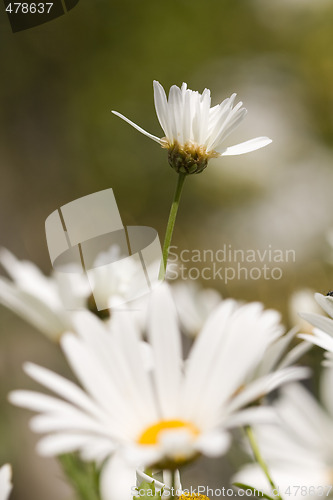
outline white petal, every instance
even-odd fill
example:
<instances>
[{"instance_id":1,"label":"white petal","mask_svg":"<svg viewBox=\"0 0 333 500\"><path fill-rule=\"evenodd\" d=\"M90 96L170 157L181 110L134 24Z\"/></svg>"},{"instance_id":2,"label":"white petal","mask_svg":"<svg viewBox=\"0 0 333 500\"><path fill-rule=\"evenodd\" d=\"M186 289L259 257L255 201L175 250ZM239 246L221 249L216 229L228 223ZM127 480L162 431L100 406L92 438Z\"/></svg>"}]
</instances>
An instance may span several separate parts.
<instances>
[{"instance_id":1,"label":"white petal","mask_svg":"<svg viewBox=\"0 0 333 500\"><path fill-rule=\"evenodd\" d=\"M333 320L330 318L328 318L319 314L313 313L300 313L299 315L314 326L330 335L332 338L333 336Z\"/></svg>"},{"instance_id":2,"label":"white petal","mask_svg":"<svg viewBox=\"0 0 333 500\"><path fill-rule=\"evenodd\" d=\"M70 433L58 433L49 435L40 440L37 444L36 448L38 453L43 456L53 456L65 453L68 453L76 451L87 446L91 446L94 439L90 436L86 434L82 434L75 432ZM113 451L114 448L112 444L110 443L109 453Z\"/></svg>"},{"instance_id":3,"label":"white petal","mask_svg":"<svg viewBox=\"0 0 333 500\"><path fill-rule=\"evenodd\" d=\"M326 440L330 441L332 438L332 432L333 428L331 419L310 393L300 384L292 384L283 388L282 392L282 396L278 402L277 408L279 409L279 413L284 422L284 427L288 429L293 438L308 448L313 450L313 453L322 451L326 445Z\"/></svg>"},{"instance_id":4,"label":"white petal","mask_svg":"<svg viewBox=\"0 0 333 500\"><path fill-rule=\"evenodd\" d=\"M70 325L66 310L61 314L59 310L54 310L45 302L33 295L20 289L5 278L0 277L0 302L19 316L33 325L33 326L52 339L57 340L60 336Z\"/></svg>"},{"instance_id":5,"label":"white petal","mask_svg":"<svg viewBox=\"0 0 333 500\"><path fill-rule=\"evenodd\" d=\"M325 311L329 316L333 317L333 297L331 296L325 296L319 293L315 293L315 298L317 302Z\"/></svg>"},{"instance_id":6,"label":"white petal","mask_svg":"<svg viewBox=\"0 0 333 500\"><path fill-rule=\"evenodd\" d=\"M232 412L244 406L270 392L285 383L308 377L310 374L310 370L303 367L289 367L291 368L286 368L260 378L252 382L242 391L230 401L228 411Z\"/></svg>"},{"instance_id":7,"label":"white petal","mask_svg":"<svg viewBox=\"0 0 333 500\"><path fill-rule=\"evenodd\" d=\"M168 104L169 122L171 125L172 138L177 140L179 143L183 143L182 124L182 115L183 111L181 103L182 103L182 99L181 90L175 84L170 88L169 95Z\"/></svg>"},{"instance_id":8,"label":"white petal","mask_svg":"<svg viewBox=\"0 0 333 500\"><path fill-rule=\"evenodd\" d=\"M229 426L231 428L238 427L242 427L246 425L253 425L274 424L278 424L279 420L276 410L273 407L259 406L258 407L248 408L237 413L233 415L229 419L225 421L225 425Z\"/></svg>"},{"instance_id":9,"label":"white petal","mask_svg":"<svg viewBox=\"0 0 333 500\"><path fill-rule=\"evenodd\" d=\"M217 152L221 152L221 156L234 155L238 155L247 153L259 149L268 145L273 141L267 137L258 137L253 139L252 139L234 146L229 147L225 149L221 148L217 148Z\"/></svg>"},{"instance_id":10,"label":"white petal","mask_svg":"<svg viewBox=\"0 0 333 500\"><path fill-rule=\"evenodd\" d=\"M262 361L259 366L259 370L255 372L258 377L269 373L274 370L274 368L280 367L279 362L280 362L290 343L295 336L298 331L297 328L294 328L286 334L281 337L268 348Z\"/></svg>"},{"instance_id":11,"label":"white petal","mask_svg":"<svg viewBox=\"0 0 333 500\"><path fill-rule=\"evenodd\" d=\"M61 413L62 412L69 411L75 407L62 400L52 397L48 395L31 391L21 391L17 390L10 393L8 398L11 403L15 405L35 411L40 412L46 412L50 413L55 412Z\"/></svg>"},{"instance_id":12,"label":"white petal","mask_svg":"<svg viewBox=\"0 0 333 500\"><path fill-rule=\"evenodd\" d=\"M212 458L220 456L227 451L230 445L231 441L230 435L225 432L216 431L202 434L196 442L196 449L201 452L207 456Z\"/></svg>"},{"instance_id":13,"label":"white petal","mask_svg":"<svg viewBox=\"0 0 333 500\"><path fill-rule=\"evenodd\" d=\"M213 141L209 147L209 149L219 151L222 144L225 140L238 126L242 122L248 112L245 108L241 108L243 102L239 102L232 110L227 109L223 110L223 114L220 119L215 126L215 137L212 136Z\"/></svg>"},{"instance_id":14,"label":"white petal","mask_svg":"<svg viewBox=\"0 0 333 500\"><path fill-rule=\"evenodd\" d=\"M92 415L100 416L102 412L88 396L77 385L61 376L49 370L31 363L26 363L24 366L25 372L32 378L41 384L53 391L73 404L75 404ZM31 409L35 409L35 404L34 400L31 400ZM28 403L25 407L29 408ZM14 391L13 395L15 395Z\"/></svg>"},{"instance_id":15,"label":"white petal","mask_svg":"<svg viewBox=\"0 0 333 500\"><path fill-rule=\"evenodd\" d=\"M132 126L137 130L148 137L157 142L160 144L161 144L161 139L149 133L139 126L127 118L123 115L115 111L112 111L112 113L121 118Z\"/></svg>"},{"instance_id":16,"label":"white petal","mask_svg":"<svg viewBox=\"0 0 333 500\"><path fill-rule=\"evenodd\" d=\"M168 110L168 105L166 95L163 86L159 82L155 81L153 82L154 94L154 98L155 108L158 119L167 139L171 140L172 138L171 129L169 121Z\"/></svg>"},{"instance_id":17,"label":"white petal","mask_svg":"<svg viewBox=\"0 0 333 500\"><path fill-rule=\"evenodd\" d=\"M91 418L72 408L71 411L46 415L38 415L32 418L30 422L30 426L33 431L37 433L67 431L79 431L85 432L88 434L106 434L106 426Z\"/></svg>"},{"instance_id":18,"label":"white petal","mask_svg":"<svg viewBox=\"0 0 333 500\"><path fill-rule=\"evenodd\" d=\"M316 335L303 334L299 334L298 337L303 339L324 349L333 353L333 338L327 334L326 333L325 335L323 331L321 336Z\"/></svg>"},{"instance_id":19,"label":"white petal","mask_svg":"<svg viewBox=\"0 0 333 500\"><path fill-rule=\"evenodd\" d=\"M154 372L155 376L157 394L160 404L162 413L164 418L173 418L179 409L179 400L181 380L182 380L181 371L182 356L181 351L181 341L177 318L177 313L172 298L171 293L166 284L156 288L151 297L152 299L148 333L150 341L152 345L155 359L155 368Z\"/></svg>"},{"instance_id":20,"label":"white petal","mask_svg":"<svg viewBox=\"0 0 333 500\"><path fill-rule=\"evenodd\" d=\"M288 352L281 363L279 365L279 369L285 368L290 366L294 364L296 362L307 352L311 349L311 344L310 344L306 342L301 342Z\"/></svg>"},{"instance_id":21,"label":"white petal","mask_svg":"<svg viewBox=\"0 0 333 500\"><path fill-rule=\"evenodd\" d=\"M163 470L163 482L165 483L167 492L168 491L170 491L170 487L172 486L172 481L171 472L167 470ZM181 494L182 488L179 469L178 471L177 469L175 472L175 479L174 477L175 483L175 487L176 493L179 497ZM170 497L170 494L166 492L166 494L161 498L166 498Z\"/></svg>"},{"instance_id":22,"label":"white petal","mask_svg":"<svg viewBox=\"0 0 333 500\"><path fill-rule=\"evenodd\" d=\"M332 419L333 415L333 400L332 396L333 390L333 368L331 365L330 367L322 371L320 383L320 394L321 398L320 399L329 413Z\"/></svg>"},{"instance_id":23,"label":"white petal","mask_svg":"<svg viewBox=\"0 0 333 500\"><path fill-rule=\"evenodd\" d=\"M90 347L83 342L76 336L69 334L62 336L61 343L62 347L71 366L76 375L89 394L97 403L100 409L105 411L109 416L110 424L118 429L118 432L135 432L135 418L132 411L134 409L130 399L124 398L122 380L118 373L118 383L116 378L116 374L111 375L104 364L95 353L91 351ZM110 360L114 360L115 354L106 346L106 355L109 354Z\"/></svg>"},{"instance_id":24,"label":"white petal","mask_svg":"<svg viewBox=\"0 0 333 500\"><path fill-rule=\"evenodd\" d=\"M136 486L136 469L126 463L124 459L117 454L114 454L105 464L102 470L100 481L101 496L102 500L132 500L133 496L136 492L135 488Z\"/></svg>"},{"instance_id":25,"label":"white petal","mask_svg":"<svg viewBox=\"0 0 333 500\"><path fill-rule=\"evenodd\" d=\"M12 475L12 473L11 466L8 464L4 464L0 469L0 500L7 500L12 489L11 479Z\"/></svg>"}]
</instances>

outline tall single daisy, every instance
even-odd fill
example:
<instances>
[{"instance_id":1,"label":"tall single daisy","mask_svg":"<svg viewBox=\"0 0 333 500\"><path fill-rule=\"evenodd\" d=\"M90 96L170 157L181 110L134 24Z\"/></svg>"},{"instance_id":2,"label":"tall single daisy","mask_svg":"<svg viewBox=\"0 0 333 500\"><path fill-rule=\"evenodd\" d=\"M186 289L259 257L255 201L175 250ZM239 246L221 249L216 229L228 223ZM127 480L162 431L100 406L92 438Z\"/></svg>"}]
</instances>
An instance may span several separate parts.
<instances>
[{"instance_id":1,"label":"tall single daisy","mask_svg":"<svg viewBox=\"0 0 333 500\"><path fill-rule=\"evenodd\" d=\"M61 399L31 391L15 391L9 396L12 403L40 413L30 421L33 431L48 434L38 443L38 451L44 455L53 455L78 450L84 459L102 460L111 457L103 472L116 484L120 459L134 467L146 466L167 469L177 468L202 454L213 457L223 454L229 447L229 428L247 423L270 420L273 416L269 409L257 407L247 408L249 404L283 383L306 376L309 372L304 368L289 367L247 382L270 345L284 333L279 323L279 314L270 310L264 311L259 303L240 305L232 300L223 301L208 319L193 346L185 363L182 356L181 337L177 322L177 313L167 286L161 286L152 293L148 337L153 359L152 370L147 370L140 340L128 314L118 315L111 334L97 317L86 312L76 316L76 328L81 335L65 334L60 341L64 352L83 389L48 370L29 363L25 366L25 370L32 378L57 394Z\"/></svg>"},{"instance_id":2,"label":"tall single daisy","mask_svg":"<svg viewBox=\"0 0 333 500\"><path fill-rule=\"evenodd\" d=\"M206 89L201 93L188 89L185 82L180 88L174 84L170 89L168 100L162 86L158 81L153 81L155 109L158 119L164 133L164 137L160 138L149 133L121 114L115 111L112 112L127 122L139 131L159 144L168 151L168 159L170 164L178 173L191 174L202 172L206 167L209 159L229 155L237 155L247 153L263 147L273 142L267 137L258 137L228 148L224 144L225 140L241 122L247 113L241 102L234 106L236 94L232 94L218 105L211 107L211 101L210 90Z\"/></svg>"},{"instance_id":3,"label":"tall single daisy","mask_svg":"<svg viewBox=\"0 0 333 500\"><path fill-rule=\"evenodd\" d=\"M187 84L183 83L180 89L175 85L171 87L168 100L163 88L159 82L154 81L154 98L157 117L165 135L160 138L149 133L121 114L115 111L112 112L127 122L139 131L159 144L168 151L168 160L170 165L178 174L177 184L173 201L171 207L163 247L163 261L160 271L160 280L165 276L168 254L184 182L187 175L201 173L207 166L209 159L229 155L237 155L253 151L268 145L273 141L267 137L258 137L231 147L226 147L224 143L226 139L245 117L247 111L242 106L242 101L234 106L236 94L232 94L230 98L225 99L221 104L211 107L210 91L206 89L201 93L187 89Z\"/></svg>"},{"instance_id":4,"label":"tall single daisy","mask_svg":"<svg viewBox=\"0 0 333 500\"><path fill-rule=\"evenodd\" d=\"M9 497L12 487L11 479L12 473L11 468L9 464L5 464L7 465L3 465L0 469L0 500L7 500Z\"/></svg>"}]
</instances>

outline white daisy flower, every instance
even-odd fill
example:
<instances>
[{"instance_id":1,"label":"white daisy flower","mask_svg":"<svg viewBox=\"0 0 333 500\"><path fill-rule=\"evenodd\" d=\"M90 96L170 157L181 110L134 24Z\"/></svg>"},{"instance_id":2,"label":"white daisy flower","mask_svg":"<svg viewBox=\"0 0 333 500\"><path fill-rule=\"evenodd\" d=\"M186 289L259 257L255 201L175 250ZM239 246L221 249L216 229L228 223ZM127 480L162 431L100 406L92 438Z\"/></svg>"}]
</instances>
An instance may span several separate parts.
<instances>
[{"instance_id":1,"label":"white daisy flower","mask_svg":"<svg viewBox=\"0 0 333 500\"><path fill-rule=\"evenodd\" d=\"M230 98L225 99L221 104L211 107L210 90L206 89L201 93L187 89L187 84L183 83L180 89L175 85L170 88L168 100L163 88L159 82L154 81L154 97L156 113L160 124L166 136L160 138L149 133L116 111L112 112L121 118L145 135L155 141L168 150L168 157L170 165L178 172L186 174L199 173L206 168L209 159L229 155L237 155L253 151L272 143L271 139L264 137L258 137L231 147L225 147L224 141L240 123L244 118L247 112L240 101L235 107L234 104L236 94L232 94Z\"/></svg>"},{"instance_id":2,"label":"white daisy flower","mask_svg":"<svg viewBox=\"0 0 333 500\"><path fill-rule=\"evenodd\" d=\"M282 498L290 497L314 499L323 496L328 496L331 490L333 465L333 406L332 402L333 376L333 370L326 370L322 376L321 385L321 395L322 407L304 387L299 384L292 384L282 389L281 397L273 404L280 420L278 425L265 425L259 426L254 429L257 441L263 457L268 466L272 478L277 487ZM248 484L272 496L272 493L268 487L267 479L257 464L247 464L231 480Z\"/></svg>"},{"instance_id":3,"label":"white daisy flower","mask_svg":"<svg viewBox=\"0 0 333 500\"><path fill-rule=\"evenodd\" d=\"M331 318L319 314L311 313L300 313L300 316L314 326L311 334L300 334L299 337L304 339L313 344L317 345L327 351L325 354L327 358L324 364L328 366L332 364L333 344L333 318L333 296L329 295L325 296L319 293L315 293L315 298L317 302Z\"/></svg>"},{"instance_id":4,"label":"white daisy flower","mask_svg":"<svg viewBox=\"0 0 333 500\"><path fill-rule=\"evenodd\" d=\"M12 485L11 481L12 473L11 468L9 464L5 464L7 465L3 465L0 469L0 500L7 500L9 497L10 493L12 489Z\"/></svg>"},{"instance_id":5,"label":"white daisy flower","mask_svg":"<svg viewBox=\"0 0 333 500\"><path fill-rule=\"evenodd\" d=\"M268 408L245 408L251 403L283 383L308 376L308 369L289 367L256 379L244 386L269 347L284 332L279 323L280 317L276 311L264 311L260 303L241 305L232 300L223 301L208 319L193 346L185 363L182 356L181 337L177 322L177 313L167 286L162 285L152 293L148 337L154 361L152 369L147 371L139 337L128 314L118 315L111 335L103 322L88 312L78 314L75 325L80 335L67 334L62 337L61 344L68 361L84 389L46 369L30 363L25 365L25 370L32 378L57 394L61 399L31 391L15 391L9 396L12 403L41 413L32 419L31 426L34 431L48 434L38 443L38 452L44 455L52 455L79 450L83 459L101 461L111 456L106 468L108 476L116 480L119 460L123 460L134 467L152 467L168 469L182 465L202 454L213 457L223 454L229 446L228 428L235 426L270 419L274 416Z\"/></svg>"}]
</instances>

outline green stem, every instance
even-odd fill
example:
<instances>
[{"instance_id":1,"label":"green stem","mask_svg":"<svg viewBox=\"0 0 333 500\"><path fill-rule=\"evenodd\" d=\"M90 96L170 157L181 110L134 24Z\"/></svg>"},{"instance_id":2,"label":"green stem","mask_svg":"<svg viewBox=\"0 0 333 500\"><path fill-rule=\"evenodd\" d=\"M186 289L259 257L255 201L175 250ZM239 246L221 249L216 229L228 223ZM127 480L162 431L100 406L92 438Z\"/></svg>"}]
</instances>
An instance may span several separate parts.
<instances>
[{"instance_id":1,"label":"green stem","mask_svg":"<svg viewBox=\"0 0 333 500\"><path fill-rule=\"evenodd\" d=\"M183 187L186 176L187 175L183 173L179 173L178 176L176 189L172 204L170 210L164 241L163 246L162 255L163 257L160 269L159 275L159 279L164 279L166 271L167 262L169 250L170 245L174 228L179 205L180 199L182 192Z\"/></svg>"},{"instance_id":2,"label":"green stem","mask_svg":"<svg viewBox=\"0 0 333 500\"><path fill-rule=\"evenodd\" d=\"M100 500L99 485L99 472L94 464L83 462L76 454L70 453L59 456L59 461L65 474L75 491L77 499L84 500Z\"/></svg>"},{"instance_id":3,"label":"green stem","mask_svg":"<svg viewBox=\"0 0 333 500\"><path fill-rule=\"evenodd\" d=\"M281 496L278 493L278 489L273 480L271 476L267 466L261 454L254 434L253 430L250 426L246 426L245 429L248 439L256 461L261 468L265 475L272 489L272 493L276 493L275 496L278 500L282 500Z\"/></svg>"}]
</instances>

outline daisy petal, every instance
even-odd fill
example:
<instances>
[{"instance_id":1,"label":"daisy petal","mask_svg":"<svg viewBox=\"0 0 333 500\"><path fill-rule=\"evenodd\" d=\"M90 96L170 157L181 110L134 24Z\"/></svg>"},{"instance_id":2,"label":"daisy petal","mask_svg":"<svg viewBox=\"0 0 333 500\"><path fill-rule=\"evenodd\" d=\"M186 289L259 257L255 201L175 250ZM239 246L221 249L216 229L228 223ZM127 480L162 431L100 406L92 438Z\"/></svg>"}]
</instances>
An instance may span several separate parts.
<instances>
[{"instance_id":1,"label":"daisy petal","mask_svg":"<svg viewBox=\"0 0 333 500\"><path fill-rule=\"evenodd\" d=\"M136 469L129 465L117 453L107 461L102 470L100 483L101 497L105 500L132 500L133 496L136 492L135 490L136 476Z\"/></svg>"},{"instance_id":2,"label":"daisy petal","mask_svg":"<svg viewBox=\"0 0 333 500\"><path fill-rule=\"evenodd\" d=\"M0 469L0 500L7 500L12 489L11 479L12 475L12 473L11 466L8 464L4 464Z\"/></svg>"},{"instance_id":3,"label":"daisy petal","mask_svg":"<svg viewBox=\"0 0 333 500\"><path fill-rule=\"evenodd\" d=\"M216 431L214 432L207 433L199 437L196 443L196 448L201 452L210 457L216 457L220 456L227 451L230 445L231 440L229 434L225 432Z\"/></svg>"},{"instance_id":4,"label":"daisy petal","mask_svg":"<svg viewBox=\"0 0 333 500\"><path fill-rule=\"evenodd\" d=\"M273 141L267 137L258 137L253 139L252 139L234 146L229 147L224 149L217 150L217 152L221 152L221 156L236 155L244 154L250 152L251 152L269 145Z\"/></svg>"},{"instance_id":5,"label":"daisy petal","mask_svg":"<svg viewBox=\"0 0 333 500\"><path fill-rule=\"evenodd\" d=\"M142 128L127 118L123 115L115 111L112 111L112 113L119 117L128 123L140 132L153 140L158 143L161 144L161 139L153 135L146 131Z\"/></svg>"}]
</instances>

